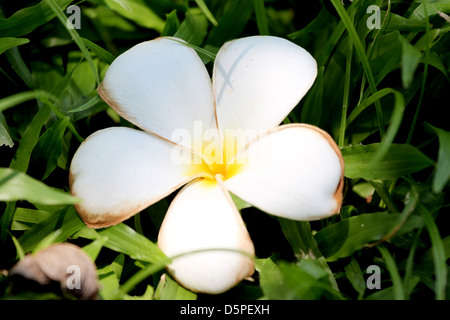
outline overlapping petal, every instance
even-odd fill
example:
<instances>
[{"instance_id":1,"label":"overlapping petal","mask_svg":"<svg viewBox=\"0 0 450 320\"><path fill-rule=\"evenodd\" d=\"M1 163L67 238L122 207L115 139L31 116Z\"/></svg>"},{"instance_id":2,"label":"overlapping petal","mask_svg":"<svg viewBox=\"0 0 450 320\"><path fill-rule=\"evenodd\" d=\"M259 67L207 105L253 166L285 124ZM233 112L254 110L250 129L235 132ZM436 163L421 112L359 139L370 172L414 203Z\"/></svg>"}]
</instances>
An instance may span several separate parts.
<instances>
[{"instance_id":1,"label":"overlapping petal","mask_svg":"<svg viewBox=\"0 0 450 320\"><path fill-rule=\"evenodd\" d=\"M76 205L77 211L88 226L96 228L114 225L126 219L164 197L194 178L195 174L189 166L170 160L175 148L181 148L143 131L122 127L114 127L98 131L86 139L79 148L73 158L70 169L70 183L71 193L83 199L82 203Z\"/></svg>"},{"instance_id":2,"label":"overlapping petal","mask_svg":"<svg viewBox=\"0 0 450 320\"><path fill-rule=\"evenodd\" d=\"M210 77L201 60L194 50L181 43L179 39L165 37L141 43L133 47L122 54L110 65L98 90L101 97L124 118L144 130L153 133L173 142L186 146L191 147L195 123L203 129L216 128L213 97ZM189 135L179 134L179 130L185 130Z\"/></svg>"},{"instance_id":3,"label":"overlapping petal","mask_svg":"<svg viewBox=\"0 0 450 320\"><path fill-rule=\"evenodd\" d=\"M227 43L220 49L216 57L213 75L213 85L216 102L216 109L219 127L222 132L226 129L261 130L270 129L280 124L306 93L312 85L317 74L317 64L313 57L304 49L282 38L267 36L254 36L234 40Z\"/></svg>"},{"instance_id":4,"label":"overlapping petal","mask_svg":"<svg viewBox=\"0 0 450 320\"><path fill-rule=\"evenodd\" d=\"M278 127L252 141L245 150L237 154L235 158L230 161L230 168L235 168L232 176L223 183L233 193L239 197L266 212L275 215L296 220L315 220L327 217L339 211L341 204L344 163L339 148L327 133L316 127L303 124L292 124Z\"/></svg>"},{"instance_id":5,"label":"overlapping petal","mask_svg":"<svg viewBox=\"0 0 450 320\"><path fill-rule=\"evenodd\" d=\"M182 254L207 249L227 249L226 251L217 250L192 253L177 257L168 267L172 276L189 289L198 292L214 294L223 292L234 286L244 278L251 275L254 270L253 260L247 255L254 255L254 247L240 215L229 195L217 182L205 179L194 181L185 186L177 195L171 204L161 227L158 239L158 245L167 256L172 257ZM237 250L245 253L234 252L229 250Z\"/></svg>"}]
</instances>

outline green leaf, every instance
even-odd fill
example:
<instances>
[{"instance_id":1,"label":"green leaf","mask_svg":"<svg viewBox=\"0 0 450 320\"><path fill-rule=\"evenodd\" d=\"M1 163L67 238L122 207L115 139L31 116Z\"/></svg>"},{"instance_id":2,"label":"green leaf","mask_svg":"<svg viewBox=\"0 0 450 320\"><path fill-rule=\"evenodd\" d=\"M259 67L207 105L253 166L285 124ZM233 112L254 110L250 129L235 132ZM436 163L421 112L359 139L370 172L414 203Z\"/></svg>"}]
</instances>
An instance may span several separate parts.
<instances>
[{"instance_id":1,"label":"green leaf","mask_svg":"<svg viewBox=\"0 0 450 320\"><path fill-rule=\"evenodd\" d=\"M29 42L29 39L23 38L3 37L5 38L0 38L0 54L11 48L16 47L20 45L25 44Z\"/></svg>"},{"instance_id":2,"label":"green leaf","mask_svg":"<svg viewBox=\"0 0 450 320\"><path fill-rule=\"evenodd\" d=\"M42 239L33 247L32 252L35 253L50 246L52 244L58 242L57 240L61 233L61 231L62 230L58 229L53 232L47 235Z\"/></svg>"},{"instance_id":3,"label":"green leaf","mask_svg":"<svg viewBox=\"0 0 450 320\"><path fill-rule=\"evenodd\" d=\"M63 242L81 230L88 227L86 226L79 217L73 206L67 206L62 209L55 212L48 218L37 224L18 239L24 251L27 252L34 250L41 240L59 230L56 238L52 239L53 242Z\"/></svg>"},{"instance_id":4,"label":"green leaf","mask_svg":"<svg viewBox=\"0 0 450 320\"><path fill-rule=\"evenodd\" d=\"M349 256L354 252L363 248L369 243L380 240L396 226L401 218L401 214L374 213L369 214L361 214L341 221L324 228L314 235L320 250L328 262L335 261L341 258ZM411 216L404 224L402 228L396 234L400 235L423 225L423 220L418 216Z\"/></svg>"},{"instance_id":5,"label":"green leaf","mask_svg":"<svg viewBox=\"0 0 450 320\"><path fill-rule=\"evenodd\" d=\"M148 284L146 290L142 296L134 296L126 295L124 298L124 300L153 300L153 297L155 293L153 287L152 287L149 285Z\"/></svg>"},{"instance_id":6,"label":"green leaf","mask_svg":"<svg viewBox=\"0 0 450 320\"><path fill-rule=\"evenodd\" d=\"M386 27L386 32L397 31L403 31L414 32L425 31L426 27L425 22L414 19L406 18L391 12L388 15L388 23ZM382 10L380 12L381 16L385 16L387 12Z\"/></svg>"},{"instance_id":7,"label":"green leaf","mask_svg":"<svg viewBox=\"0 0 450 320\"><path fill-rule=\"evenodd\" d=\"M411 84L413 80L415 72L417 68L423 57L423 54L415 47L408 42L403 36L399 35L399 39L402 45L401 72L402 83L404 88L408 88Z\"/></svg>"},{"instance_id":8,"label":"green leaf","mask_svg":"<svg viewBox=\"0 0 450 320\"><path fill-rule=\"evenodd\" d=\"M47 0L42 0L41 2L33 6L22 9L14 13L11 17L7 18L0 17L0 34L4 37L19 37L25 35L54 18L55 14L45 1ZM59 8L65 9L73 0L55 0Z\"/></svg>"},{"instance_id":9,"label":"green leaf","mask_svg":"<svg viewBox=\"0 0 450 320\"><path fill-rule=\"evenodd\" d=\"M230 194L230 195L236 207L239 211L246 208L252 207L252 205L245 201L235 195L231 193Z\"/></svg>"},{"instance_id":10,"label":"green leaf","mask_svg":"<svg viewBox=\"0 0 450 320\"><path fill-rule=\"evenodd\" d=\"M316 300L324 296L331 299L342 299L341 295L331 287L327 281L328 272L324 270L313 260L303 259L299 265L291 264L281 260L276 266L269 258L264 264L261 274L261 286L264 292L266 298L270 299L285 300Z\"/></svg>"},{"instance_id":11,"label":"green leaf","mask_svg":"<svg viewBox=\"0 0 450 320\"><path fill-rule=\"evenodd\" d=\"M391 123L388 130L386 134L383 138L381 147L371 160L372 164L373 164L382 159L387 152L391 145L399 129L403 116L405 105L404 96L399 92L390 88L384 88L369 97L361 102L351 113L346 121L346 126L353 122L356 117L370 105L383 97L388 94L393 94L395 99L394 109L390 121Z\"/></svg>"},{"instance_id":12,"label":"green leaf","mask_svg":"<svg viewBox=\"0 0 450 320\"><path fill-rule=\"evenodd\" d=\"M269 30L266 11L264 4L264 0L253 0L254 9L255 13L258 30L261 36L262 35L269 35Z\"/></svg>"},{"instance_id":13,"label":"green leaf","mask_svg":"<svg viewBox=\"0 0 450 320\"><path fill-rule=\"evenodd\" d=\"M99 294L104 300L109 300L114 298L114 293L118 290L119 286L119 281L116 276L111 266L107 265L101 268L98 268L97 273L99 280L100 287Z\"/></svg>"},{"instance_id":14,"label":"green leaf","mask_svg":"<svg viewBox=\"0 0 450 320\"><path fill-rule=\"evenodd\" d=\"M208 20L215 26L219 25L211 12L203 0L195 0L195 1L197 5L201 10Z\"/></svg>"},{"instance_id":15,"label":"green leaf","mask_svg":"<svg viewBox=\"0 0 450 320\"><path fill-rule=\"evenodd\" d=\"M80 202L80 199L58 189L52 188L20 171L9 168L0 168L0 201L13 201L24 200L33 203L56 205L61 204L72 204Z\"/></svg>"},{"instance_id":16,"label":"green leaf","mask_svg":"<svg viewBox=\"0 0 450 320\"><path fill-rule=\"evenodd\" d=\"M87 245L83 247L83 251L94 261L96 260L101 250L104 245L108 240L108 238L106 237L101 237L98 239L93 241Z\"/></svg>"},{"instance_id":17,"label":"green leaf","mask_svg":"<svg viewBox=\"0 0 450 320\"><path fill-rule=\"evenodd\" d=\"M446 13L450 13L450 3L446 0L438 0L434 1L426 1L426 3L421 3L412 13L409 19L424 20L426 16L431 16L437 14L440 12ZM426 4L426 8L424 7Z\"/></svg>"},{"instance_id":18,"label":"green leaf","mask_svg":"<svg viewBox=\"0 0 450 320\"><path fill-rule=\"evenodd\" d=\"M108 51L99 46L93 42L85 38L81 37L80 38L86 47L94 53L95 53L98 58L104 62L108 64L110 64L115 60L115 56Z\"/></svg>"},{"instance_id":19,"label":"green leaf","mask_svg":"<svg viewBox=\"0 0 450 320\"><path fill-rule=\"evenodd\" d=\"M362 178L370 180L386 180L393 179L414 173L430 166L434 163L421 152L413 146L406 144L391 144L384 158L375 163L372 160L382 147L381 143L366 145L367 146L360 145L348 147L341 149L345 165L345 176L349 178Z\"/></svg>"},{"instance_id":20,"label":"green leaf","mask_svg":"<svg viewBox=\"0 0 450 320\"><path fill-rule=\"evenodd\" d=\"M37 210L25 208L17 208L14 214L13 221L11 226L11 230L27 230L31 229L34 225L39 223L45 219L49 218L51 214L50 212L42 210Z\"/></svg>"},{"instance_id":21,"label":"green leaf","mask_svg":"<svg viewBox=\"0 0 450 320\"><path fill-rule=\"evenodd\" d=\"M97 239L100 237L105 237L109 240L103 245L117 252L124 253L134 259L146 262L154 263L158 263L169 260L164 253L152 242L125 224L122 223L117 225L95 231L96 230L89 230L89 232L83 232L77 236L93 239Z\"/></svg>"},{"instance_id":22,"label":"green leaf","mask_svg":"<svg viewBox=\"0 0 450 320\"><path fill-rule=\"evenodd\" d=\"M112 10L116 12L124 17L133 21L139 25L143 27L156 30L160 33L164 28L164 21L142 0L104 0L105 4Z\"/></svg>"},{"instance_id":23,"label":"green leaf","mask_svg":"<svg viewBox=\"0 0 450 320\"><path fill-rule=\"evenodd\" d=\"M361 62L372 94L374 94L377 92L377 88L375 80L372 69L365 51L365 49L351 20L348 14L342 5L339 0L331 0L332 3L340 17L343 23L349 34L349 37L353 43L356 52ZM380 134L382 139L384 135L384 119L382 111L380 102L375 100L375 105Z\"/></svg>"},{"instance_id":24,"label":"green leaf","mask_svg":"<svg viewBox=\"0 0 450 320\"><path fill-rule=\"evenodd\" d=\"M14 143L10 136L9 131L5 118L2 113L1 111L0 113L0 147L4 146L13 147Z\"/></svg>"},{"instance_id":25,"label":"green leaf","mask_svg":"<svg viewBox=\"0 0 450 320\"><path fill-rule=\"evenodd\" d=\"M155 299L162 300L195 300L197 296L196 294L186 289L179 284L175 281L167 274L163 274L157 287L155 291Z\"/></svg>"},{"instance_id":26,"label":"green leaf","mask_svg":"<svg viewBox=\"0 0 450 320\"><path fill-rule=\"evenodd\" d=\"M55 100L55 97L50 94L49 93L42 90L37 90L33 91L27 91L18 93L2 99L0 101L0 112L4 111L9 108L19 105L27 101L35 99L48 98L54 100Z\"/></svg>"},{"instance_id":27,"label":"green leaf","mask_svg":"<svg viewBox=\"0 0 450 320\"><path fill-rule=\"evenodd\" d=\"M199 8L191 9L186 12L186 17L182 24L173 36L184 40L188 43L197 46L201 45L207 33L208 24L207 20Z\"/></svg>"},{"instance_id":28,"label":"green leaf","mask_svg":"<svg viewBox=\"0 0 450 320\"><path fill-rule=\"evenodd\" d=\"M314 84L309 93L306 97L304 104L301 110L301 122L319 126L322 114L323 98L324 73L325 67L322 66L318 71L318 75L316 80L315 80Z\"/></svg>"},{"instance_id":29,"label":"green leaf","mask_svg":"<svg viewBox=\"0 0 450 320\"><path fill-rule=\"evenodd\" d=\"M357 261L352 257L349 264L345 266L345 274L347 278L350 282L354 289L358 292L360 300L364 295L364 293L366 289L366 282L363 275L361 268Z\"/></svg>"},{"instance_id":30,"label":"green leaf","mask_svg":"<svg viewBox=\"0 0 450 320\"><path fill-rule=\"evenodd\" d=\"M95 77L98 86L100 82L96 66L93 61L91 56L86 48L84 43L75 28L69 28L67 24L68 21L67 18L62 10L54 0L45 0L53 11L55 15L61 23L66 29L67 32L69 33L73 40L77 45L80 50L83 54L84 57L88 63Z\"/></svg>"},{"instance_id":31,"label":"green leaf","mask_svg":"<svg viewBox=\"0 0 450 320\"><path fill-rule=\"evenodd\" d=\"M316 241L313 236L310 225L308 221L296 221L279 217L279 220L283 233L290 244L297 258L301 259L305 257L308 257L315 260L322 268L328 272L330 284L332 284L334 289L338 290L338 286L331 270L324 258L317 245Z\"/></svg>"},{"instance_id":32,"label":"green leaf","mask_svg":"<svg viewBox=\"0 0 450 320\"><path fill-rule=\"evenodd\" d=\"M43 174L42 180L46 179L53 171L57 166L57 162L62 152L64 134L68 125L69 121L69 117L65 117L56 122L48 129L42 135L33 151L33 158L36 160L41 161L45 170Z\"/></svg>"},{"instance_id":33,"label":"green leaf","mask_svg":"<svg viewBox=\"0 0 450 320\"><path fill-rule=\"evenodd\" d=\"M253 2L246 0L231 0L227 2L226 10L221 18L217 27L212 29L207 40L208 44L219 47L223 45L223 43L229 40L234 39L239 37L252 15L253 11Z\"/></svg>"},{"instance_id":34,"label":"green leaf","mask_svg":"<svg viewBox=\"0 0 450 320\"><path fill-rule=\"evenodd\" d=\"M95 96L85 103L80 106L68 111L68 113L75 113L83 111L88 109L94 106L103 101L100 97L99 95L95 95Z\"/></svg>"},{"instance_id":35,"label":"green leaf","mask_svg":"<svg viewBox=\"0 0 450 320\"><path fill-rule=\"evenodd\" d=\"M393 298L396 300L404 300L405 298L404 288L403 287L401 278L396 264L392 256L388 250L382 245L377 247L381 253L385 261L386 267L391 277L392 282Z\"/></svg>"},{"instance_id":36,"label":"green leaf","mask_svg":"<svg viewBox=\"0 0 450 320\"><path fill-rule=\"evenodd\" d=\"M433 192L438 193L442 191L444 187L450 179L450 131L446 131L442 129L433 126L429 124L426 124L435 131L438 136L439 140L439 147L438 158L435 172L433 178L432 186Z\"/></svg>"},{"instance_id":37,"label":"green leaf","mask_svg":"<svg viewBox=\"0 0 450 320\"><path fill-rule=\"evenodd\" d=\"M440 233L435 221L434 221L433 217L426 207L421 204L417 207L419 211L422 216L429 234L432 246L431 248L432 252L434 265L435 275L435 294L436 300L445 300L447 284L448 274L448 266L446 262L446 257L444 243L440 235Z\"/></svg>"},{"instance_id":38,"label":"green leaf","mask_svg":"<svg viewBox=\"0 0 450 320\"><path fill-rule=\"evenodd\" d=\"M173 36L179 28L180 26L180 22L177 16L177 13L175 9L168 14L166 14L166 20L164 28L162 32L161 31L161 36Z\"/></svg>"}]
</instances>

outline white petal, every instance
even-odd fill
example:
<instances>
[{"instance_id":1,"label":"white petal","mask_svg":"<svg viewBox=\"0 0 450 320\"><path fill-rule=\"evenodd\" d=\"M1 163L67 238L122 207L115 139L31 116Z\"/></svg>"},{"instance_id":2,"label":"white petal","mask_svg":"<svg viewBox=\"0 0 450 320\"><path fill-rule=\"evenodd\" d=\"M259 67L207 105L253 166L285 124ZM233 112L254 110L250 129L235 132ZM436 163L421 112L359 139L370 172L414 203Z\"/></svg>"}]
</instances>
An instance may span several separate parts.
<instances>
[{"instance_id":1,"label":"white petal","mask_svg":"<svg viewBox=\"0 0 450 320\"><path fill-rule=\"evenodd\" d=\"M228 251L208 251L184 255L173 260L168 268L173 277L188 289L197 292L216 294L226 291L237 284L244 278L251 275L254 270L253 260L245 254L231 251L229 249L245 252L250 255L254 255L254 247L239 213L227 192L215 182L208 180L196 180L184 187L175 198L169 208L160 230L158 241L158 245L167 256L172 257L181 254L204 249L228 249Z\"/></svg>"},{"instance_id":2,"label":"white petal","mask_svg":"<svg viewBox=\"0 0 450 320\"><path fill-rule=\"evenodd\" d=\"M70 184L72 193L84 201L75 207L87 225L94 228L105 227L116 224L126 219L166 196L189 181L194 178L186 165L175 163L172 159L172 152L179 147L145 132L125 127L116 127L97 131L85 140L74 155L70 169Z\"/></svg>"},{"instance_id":3,"label":"white petal","mask_svg":"<svg viewBox=\"0 0 450 320\"><path fill-rule=\"evenodd\" d=\"M317 74L317 65L315 60L307 51L287 40L280 38L268 36L254 36L230 41L221 48L216 57L213 76L213 85L215 93L218 123L220 130L231 129L244 129L259 130L270 129L280 124L306 93L312 85Z\"/></svg>"},{"instance_id":4,"label":"white petal","mask_svg":"<svg viewBox=\"0 0 450 320\"><path fill-rule=\"evenodd\" d=\"M212 90L210 77L201 60L194 50L176 41L182 41L174 38L158 38L156 39L138 44L116 58L107 71L98 91L101 97L124 118L146 131L185 146L191 146L194 132L194 125L197 121L203 129L216 128ZM191 135L187 138L185 132Z\"/></svg>"},{"instance_id":5,"label":"white petal","mask_svg":"<svg viewBox=\"0 0 450 320\"><path fill-rule=\"evenodd\" d=\"M224 183L228 190L249 203L270 214L296 220L315 220L327 217L339 211L341 207L344 165L340 150L329 135L318 127L302 124L292 124L278 127L249 144L248 148L237 155L231 162L236 164L234 174Z\"/></svg>"}]
</instances>

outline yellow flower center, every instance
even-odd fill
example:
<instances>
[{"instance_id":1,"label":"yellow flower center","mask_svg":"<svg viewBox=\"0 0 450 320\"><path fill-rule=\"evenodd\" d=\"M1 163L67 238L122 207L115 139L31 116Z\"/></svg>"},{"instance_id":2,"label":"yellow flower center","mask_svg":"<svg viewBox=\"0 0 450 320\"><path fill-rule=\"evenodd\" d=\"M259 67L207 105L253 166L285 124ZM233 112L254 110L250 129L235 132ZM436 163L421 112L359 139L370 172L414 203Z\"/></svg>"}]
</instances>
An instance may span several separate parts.
<instances>
[{"instance_id":1,"label":"yellow flower center","mask_svg":"<svg viewBox=\"0 0 450 320\"><path fill-rule=\"evenodd\" d=\"M237 156L236 158L237 151L244 146L241 140L238 139L236 135L228 134L223 141L219 139L210 140L204 139L201 142L202 164L191 164L188 174L198 174L203 178L215 181L218 176L223 181L228 179L238 173L244 164Z\"/></svg>"}]
</instances>

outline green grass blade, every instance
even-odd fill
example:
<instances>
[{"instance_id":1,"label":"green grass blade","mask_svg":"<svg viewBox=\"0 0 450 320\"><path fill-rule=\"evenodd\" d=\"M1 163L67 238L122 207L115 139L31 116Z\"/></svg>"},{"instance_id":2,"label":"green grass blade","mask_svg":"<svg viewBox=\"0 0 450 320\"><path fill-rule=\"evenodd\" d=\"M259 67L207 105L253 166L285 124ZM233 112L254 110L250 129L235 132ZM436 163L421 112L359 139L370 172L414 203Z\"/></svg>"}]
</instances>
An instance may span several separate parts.
<instances>
[{"instance_id":1,"label":"green grass blade","mask_svg":"<svg viewBox=\"0 0 450 320\"><path fill-rule=\"evenodd\" d=\"M346 69L344 81L344 88L343 101L341 119L338 145L341 147L344 146L345 140L345 131L347 124L346 125L347 112L349 101L350 90L351 76L351 65L352 61L353 47L349 40L349 45L346 62Z\"/></svg>"},{"instance_id":2,"label":"green grass blade","mask_svg":"<svg viewBox=\"0 0 450 320\"><path fill-rule=\"evenodd\" d=\"M253 0L254 10L255 12L257 25L260 35L270 35L269 30L267 18L266 10L264 6L264 0Z\"/></svg>"},{"instance_id":3,"label":"green grass blade","mask_svg":"<svg viewBox=\"0 0 450 320\"><path fill-rule=\"evenodd\" d=\"M51 110L48 106L44 105L33 118L22 137L17 151L16 152L16 156L11 162L10 167L24 172L27 172L32 152L38 141L39 136L43 126L48 120L51 114Z\"/></svg>"},{"instance_id":4,"label":"green grass blade","mask_svg":"<svg viewBox=\"0 0 450 320\"><path fill-rule=\"evenodd\" d=\"M377 246L377 247L380 252L381 253L386 264L386 267L391 277L392 282L393 286L393 291L394 299L397 300L405 300L405 296L401 277L400 276L397 266L392 256L388 250L382 245Z\"/></svg>"},{"instance_id":5,"label":"green grass blade","mask_svg":"<svg viewBox=\"0 0 450 320\"><path fill-rule=\"evenodd\" d=\"M53 96L49 93L42 90L35 90L33 91L27 91L18 93L2 99L0 101L0 112L2 112L8 109L30 100L43 98L45 97L57 102L57 98Z\"/></svg>"},{"instance_id":6,"label":"green grass blade","mask_svg":"<svg viewBox=\"0 0 450 320\"><path fill-rule=\"evenodd\" d=\"M416 172L433 165L433 161L416 148L411 145L405 144L392 144L389 148L384 157L376 163L371 160L380 152L383 147L381 143L366 145L359 145L347 147L341 149L345 164L345 176L349 178L363 178L369 180L388 180L398 178Z\"/></svg>"},{"instance_id":7,"label":"green grass blade","mask_svg":"<svg viewBox=\"0 0 450 320\"><path fill-rule=\"evenodd\" d=\"M195 1L197 5L201 10L206 17L213 25L213 26L217 26L218 24L216 20L211 12L203 0L195 0Z\"/></svg>"},{"instance_id":8,"label":"green grass blade","mask_svg":"<svg viewBox=\"0 0 450 320\"><path fill-rule=\"evenodd\" d=\"M437 160L436 170L433 176L432 186L433 192L438 193L442 191L450 178L450 131L446 131L442 129L433 126L429 124L427 124L430 128L434 130L438 136L439 141L438 162Z\"/></svg>"},{"instance_id":9,"label":"green grass blade","mask_svg":"<svg viewBox=\"0 0 450 320\"><path fill-rule=\"evenodd\" d=\"M12 15L11 17L7 18L0 17L0 34L4 37L19 37L29 33L38 27L46 23L55 17L55 13L49 6L46 0L43 0L36 5L19 10ZM57 6L65 8L74 0L56 0Z\"/></svg>"},{"instance_id":10,"label":"green grass blade","mask_svg":"<svg viewBox=\"0 0 450 320\"><path fill-rule=\"evenodd\" d=\"M376 83L373 74L369 61L362 43L361 42L356 30L349 16L339 0L331 0L332 3L340 17L343 23L349 34L349 36L354 45L356 53L361 61L363 67L372 93L374 95L377 91ZM380 135L382 139L385 133L384 124L385 124L380 102L376 100L375 104L377 115L379 127Z\"/></svg>"},{"instance_id":11,"label":"green grass blade","mask_svg":"<svg viewBox=\"0 0 450 320\"><path fill-rule=\"evenodd\" d=\"M80 202L80 199L73 196L58 189L51 188L42 182L31 177L20 171L9 168L0 168L0 201L13 201L24 200L32 203L53 205L66 204L72 204Z\"/></svg>"},{"instance_id":12,"label":"green grass blade","mask_svg":"<svg viewBox=\"0 0 450 320\"><path fill-rule=\"evenodd\" d=\"M87 62L88 62L95 77L97 85L99 85L100 81L96 66L95 65L92 58L87 49L83 41L74 27L70 28L67 26L72 24L66 17L63 12L55 1L56 0L45 0L49 6L53 11L56 16L66 29L83 54Z\"/></svg>"},{"instance_id":13,"label":"green grass blade","mask_svg":"<svg viewBox=\"0 0 450 320\"><path fill-rule=\"evenodd\" d=\"M0 38L0 54L11 48L28 43L29 43L29 39L24 38L4 37L5 38Z\"/></svg>"},{"instance_id":14,"label":"green grass blade","mask_svg":"<svg viewBox=\"0 0 450 320\"><path fill-rule=\"evenodd\" d=\"M329 279L330 283L335 290L339 291L336 280L331 270L319 249L315 239L313 237L310 225L308 221L296 221L279 217L279 220L283 233L293 249L295 255L299 258L312 255L312 258L316 259L318 263L329 275Z\"/></svg>"},{"instance_id":15,"label":"green grass blade","mask_svg":"<svg viewBox=\"0 0 450 320\"><path fill-rule=\"evenodd\" d=\"M163 269L169 262L170 264L170 259L168 259L159 263L153 264L149 264L144 268L137 272L123 284L115 294L113 299L120 299L126 294L134 288L140 283L153 274Z\"/></svg>"},{"instance_id":16,"label":"green grass blade","mask_svg":"<svg viewBox=\"0 0 450 320\"><path fill-rule=\"evenodd\" d=\"M115 60L115 56L108 51L99 46L93 42L85 38L81 37L80 37L86 47L90 50L96 54L99 59L108 64L110 64Z\"/></svg>"},{"instance_id":17,"label":"green grass blade","mask_svg":"<svg viewBox=\"0 0 450 320\"><path fill-rule=\"evenodd\" d=\"M427 2L428 1L424 0L419 7L423 7L424 14L425 14L426 32L425 36L426 40L425 59L424 70L422 81L422 85L418 103L408 135L406 142L410 143L412 139L417 121L418 121L420 111L425 92L427 78L428 76L428 69L430 61L430 28L429 17L427 9Z\"/></svg>"},{"instance_id":18,"label":"green grass blade","mask_svg":"<svg viewBox=\"0 0 450 320\"><path fill-rule=\"evenodd\" d=\"M423 218L431 240L434 265L435 273L435 296L437 300L445 300L447 283L447 278L448 268L446 262L446 258L444 245L437 226L431 214L426 207L421 204L418 207L418 209Z\"/></svg>"},{"instance_id":19,"label":"green grass blade","mask_svg":"<svg viewBox=\"0 0 450 320\"><path fill-rule=\"evenodd\" d=\"M48 218L39 223L20 237L19 241L22 246L24 251L28 252L33 250L43 238L48 236L58 230L61 230L57 237L52 241L57 242L62 242L68 240L66 239L84 228L88 228L86 226L79 217L73 206L67 206L57 211Z\"/></svg>"}]
</instances>

